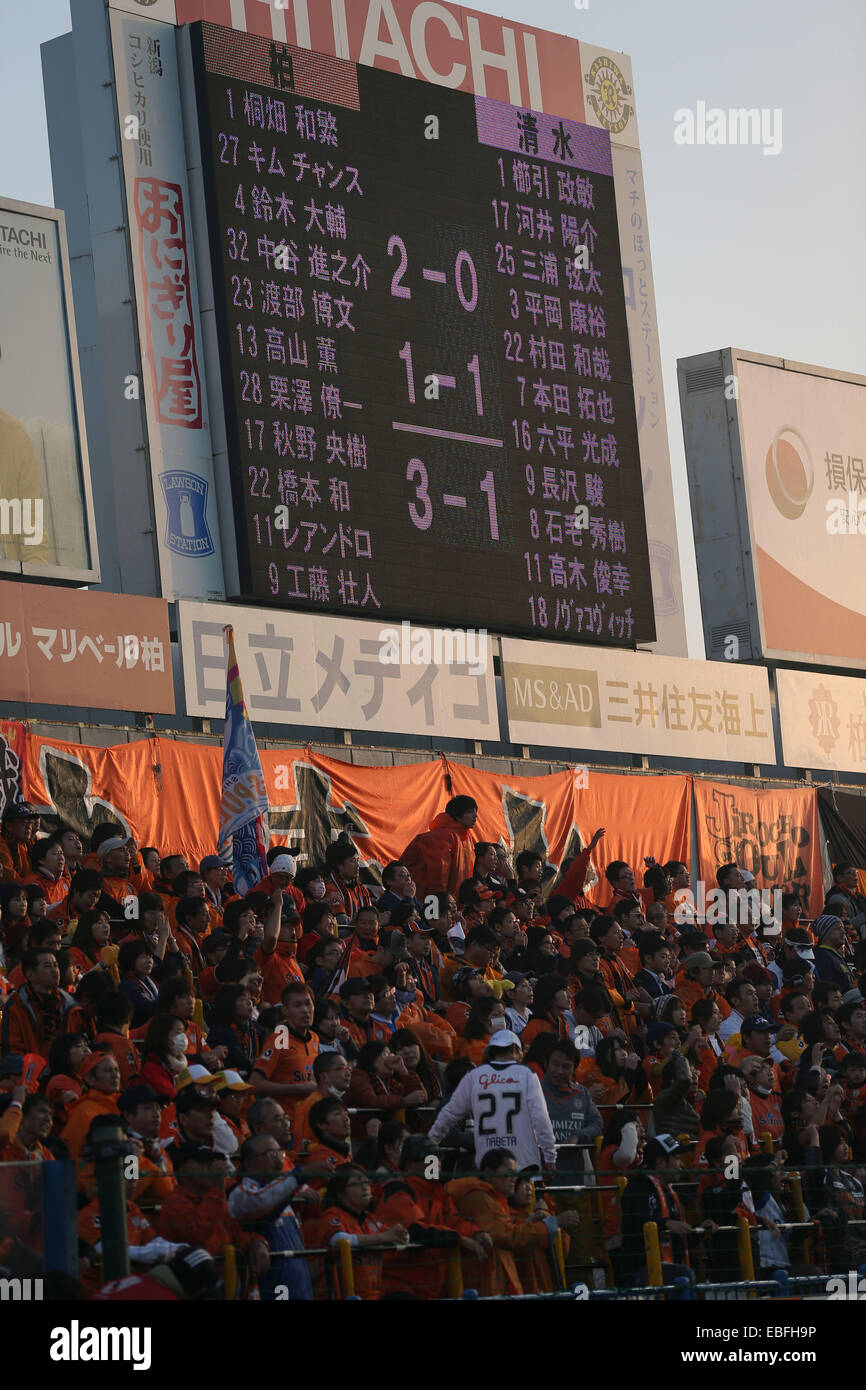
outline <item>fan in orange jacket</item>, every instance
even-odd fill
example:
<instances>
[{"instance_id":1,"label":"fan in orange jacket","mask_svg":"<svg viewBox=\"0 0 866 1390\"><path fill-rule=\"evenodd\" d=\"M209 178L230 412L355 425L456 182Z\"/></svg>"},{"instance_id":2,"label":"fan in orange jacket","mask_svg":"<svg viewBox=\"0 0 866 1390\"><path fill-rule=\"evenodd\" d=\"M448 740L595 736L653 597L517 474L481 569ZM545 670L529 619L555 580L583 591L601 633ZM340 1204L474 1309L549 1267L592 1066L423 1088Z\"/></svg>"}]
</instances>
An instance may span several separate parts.
<instances>
[{"instance_id":1,"label":"fan in orange jacket","mask_svg":"<svg viewBox=\"0 0 866 1390\"><path fill-rule=\"evenodd\" d=\"M416 836L398 858L404 863L416 885L416 896L420 899L439 891L448 891L456 895L461 883L472 877L475 863L474 842L471 831L477 821L478 804L469 796L458 796L448 802L444 811L434 818L428 830Z\"/></svg>"},{"instance_id":2,"label":"fan in orange jacket","mask_svg":"<svg viewBox=\"0 0 866 1390\"><path fill-rule=\"evenodd\" d=\"M362 1169L352 1164L344 1164L336 1170L329 1181L324 1201L325 1208L320 1216L312 1220L306 1233L305 1243L312 1248L326 1247L330 1250L325 1270L318 1269L318 1297L325 1297L325 1283L335 1290L338 1297L343 1297L340 1257L340 1242L347 1238L351 1247L356 1296L364 1300L377 1300L381 1297L382 1274L382 1246L407 1244L409 1237L407 1229L399 1222L390 1226L371 1214L372 1187L369 1177Z\"/></svg>"},{"instance_id":3,"label":"fan in orange jacket","mask_svg":"<svg viewBox=\"0 0 866 1390\"><path fill-rule=\"evenodd\" d=\"M88 1089L81 1099L75 1102L69 1109L69 1117L60 1137L66 1144L72 1157L77 1160L85 1144L92 1121L98 1114L120 1114L117 1103L120 1092L120 1069L113 1053L94 1053L86 1055L80 1067L80 1074Z\"/></svg>"},{"instance_id":4,"label":"fan in orange jacket","mask_svg":"<svg viewBox=\"0 0 866 1390\"><path fill-rule=\"evenodd\" d=\"M0 1150L0 1209L6 1213L10 1232L32 1249L42 1250L42 1194L38 1164L53 1160L54 1154L42 1143L51 1133L53 1114L50 1101L40 1095L28 1095L19 1111L20 1121L16 1132Z\"/></svg>"},{"instance_id":5,"label":"fan in orange jacket","mask_svg":"<svg viewBox=\"0 0 866 1390\"><path fill-rule=\"evenodd\" d=\"M271 1266L268 1244L259 1234L245 1230L228 1212L225 1186L231 1165L226 1157L215 1150L191 1143L179 1146L175 1159L175 1169L178 1185L164 1200L157 1224L158 1232L165 1240L203 1246L213 1256L222 1255L224 1245L231 1245L246 1254L253 1274L263 1273Z\"/></svg>"},{"instance_id":6,"label":"fan in orange jacket","mask_svg":"<svg viewBox=\"0 0 866 1390\"><path fill-rule=\"evenodd\" d=\"M376 1217L388 1225L397 1223L406 1227L413 1243L425 1247L421 1252L385 1254L383 1270L383 1293L400 1292L424 1299L440 1299L444 1294L448 1265L446 1252L459 1246L474 1259L480 1260L492 1254L492 1238L471 1222L463 1218L443 1182L429 1175L431 1159L438 1173L439 1149L422 1135L410 1135L404 1142L400 1159L401 1174L384 1183L381 1197L375 1209Z\"/></svg>"},{"instance_id":7,"label":"fan in orange jacket","mask_svg":"<svg viewBox=\"0 0 866 1390\"><path fill-rule=\"evenodd\" d=\"M514 1158L504 1150L491 1149L482 1158L480 1175L451 1181L446 1188L462 1217L490 1235L494 1248L492 1256L479 1261L468 1259L463 1262L464 1286L475 1288L482 1297L525 1293L525 1289L518 1273L517 1258L530 1253L547 1251L560 1223L564 1228L578 1224L577 1212L567 1212L560 1218L540 1213L540 1219L528 1221L515 1215L509 1206L509 1198L513 1195L518 1171Z\"/></svg>"},{"instance_id":8,"label":"fan in orange jacket","mask_svg":"<svg viewBox=\"0 0 866 1390\"><path fill-rule=\"evenodd\" d=\"M3 1011L0 1027L0 1051L1 1055L37 1053L47 1059L51 1044L59 1035L68 1030L68 1017L74 1006L74 999L59 987L60 974L56 956L53 952L39 948L26 952L22 962L26 983L9 998Z\"/></svg>"},{"instance_id":9,"label":"fan in orange jacket","mask_svg":"<svg viewBox=\"0 0 866 1390\"><path fill-rule=\"evenodd\" d=\"M18 800L5 808L2 818L2 833L0 837L0 880L20 880L30 872L29 845L35 842L40 820L39 814L31 804Z\"/></svg>"}]
</instances>

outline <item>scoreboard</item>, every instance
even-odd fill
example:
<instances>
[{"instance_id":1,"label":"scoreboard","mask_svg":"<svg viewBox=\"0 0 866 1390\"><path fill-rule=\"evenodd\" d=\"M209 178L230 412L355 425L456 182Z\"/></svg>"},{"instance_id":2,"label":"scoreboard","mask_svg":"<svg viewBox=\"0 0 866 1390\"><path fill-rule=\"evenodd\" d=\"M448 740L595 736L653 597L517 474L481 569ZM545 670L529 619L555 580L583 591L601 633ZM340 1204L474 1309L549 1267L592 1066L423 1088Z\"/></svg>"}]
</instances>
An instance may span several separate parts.
<instances>
[{"instance_id":1,"label":"scoreboard","mask_svg":"<svg viewBox=\"0 0 866 1390\"><path fill-rule=\"evenodd\" d=\"M242 600L310 611L467 627L571 641L631 645L654 640L655 630L609 134L602 130L201 22L190 27L199 125Z\"/></svg>"}]
</instances>

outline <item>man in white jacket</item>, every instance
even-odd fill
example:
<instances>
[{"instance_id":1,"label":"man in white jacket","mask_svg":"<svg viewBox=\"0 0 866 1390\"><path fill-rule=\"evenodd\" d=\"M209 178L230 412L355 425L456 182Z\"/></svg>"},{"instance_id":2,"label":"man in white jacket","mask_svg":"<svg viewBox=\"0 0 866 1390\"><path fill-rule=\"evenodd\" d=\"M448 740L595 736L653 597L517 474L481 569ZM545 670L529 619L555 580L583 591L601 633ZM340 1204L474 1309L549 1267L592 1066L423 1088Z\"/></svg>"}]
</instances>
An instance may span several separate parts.
<instances>
[{"instance_id":1,"label":"man in white jacket","mask_svg":"<svg viewBox=\"0 0 866 1390\"><path fill-rule=\"evenodd\" d=\"M515 1158L519 1169L540 1164L551 1171L556 1165L556 1144L541 1086L535 1072L521 1064L522 1049L518 1036L509 1030L499 1030L491 1036L482 1064L466 1075L437 1117L429 1133L430 1142L436 1143L471 1113L474 1126L476 1164L492 1149L504 1149Z\"/></svg>"}]
</instances>

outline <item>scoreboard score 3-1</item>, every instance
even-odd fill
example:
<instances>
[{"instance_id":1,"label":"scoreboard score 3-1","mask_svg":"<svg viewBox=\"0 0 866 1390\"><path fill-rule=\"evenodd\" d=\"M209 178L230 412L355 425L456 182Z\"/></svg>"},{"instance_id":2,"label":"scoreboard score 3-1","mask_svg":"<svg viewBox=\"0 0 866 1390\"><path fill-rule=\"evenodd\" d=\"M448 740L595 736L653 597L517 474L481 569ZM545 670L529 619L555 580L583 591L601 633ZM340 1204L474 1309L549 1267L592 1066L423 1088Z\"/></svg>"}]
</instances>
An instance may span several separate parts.
<instances>
[{"instance_id":1,"label":"scoreboard score 3-1","mask_svg":"<svg viewBox=\"0 0 866 1390\"><path fill-rule=\"evenodd\" d=\"M655 629L609 137L606 131L200 22L191 28L198 112L242 600L283 607L620 645L654 640Z\"/></svg>"}]
</instances>

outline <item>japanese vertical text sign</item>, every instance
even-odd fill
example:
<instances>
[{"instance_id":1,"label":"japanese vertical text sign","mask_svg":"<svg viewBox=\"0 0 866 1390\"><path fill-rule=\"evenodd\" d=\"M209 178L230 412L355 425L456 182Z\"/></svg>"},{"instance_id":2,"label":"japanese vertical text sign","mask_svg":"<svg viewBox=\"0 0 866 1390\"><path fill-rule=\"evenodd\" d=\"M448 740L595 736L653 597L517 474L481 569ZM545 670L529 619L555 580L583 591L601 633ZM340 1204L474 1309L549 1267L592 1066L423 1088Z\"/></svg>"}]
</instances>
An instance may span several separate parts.
<instances>
[{"instance_id":1,"label":"japanese vertical text sign","mask_svg":"<svg viewBox=\"0 0 866 1390\"><path fill-rule=\"evenodd\" d=\"M174 30L172 26L112 12L111 27L131 249L143 370L142 392L145 405L162 590L164 598L223 598L224 590L198 308Z\"/></svg>"}]
</instances>

